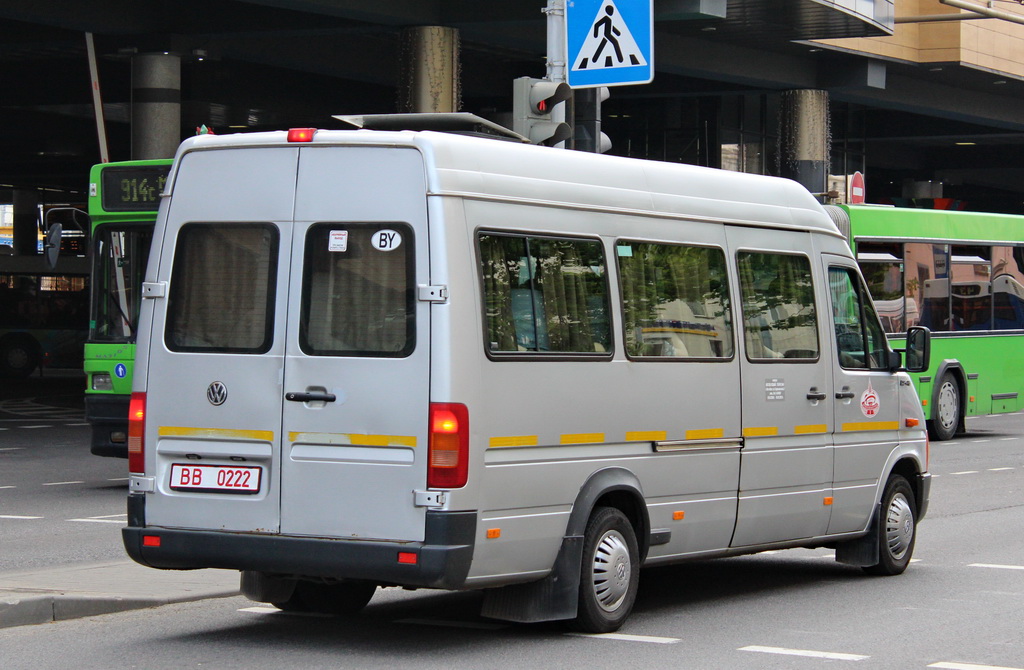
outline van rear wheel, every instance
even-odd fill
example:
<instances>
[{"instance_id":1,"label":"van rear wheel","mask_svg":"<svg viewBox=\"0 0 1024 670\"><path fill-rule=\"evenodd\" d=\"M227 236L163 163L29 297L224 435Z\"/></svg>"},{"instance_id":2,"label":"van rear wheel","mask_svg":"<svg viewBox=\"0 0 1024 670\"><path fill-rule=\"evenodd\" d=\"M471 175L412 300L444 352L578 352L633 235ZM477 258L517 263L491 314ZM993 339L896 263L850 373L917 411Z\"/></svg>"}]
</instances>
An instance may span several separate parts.
<instances>
[{"instance_id":1,"label":"van rear wheel","mask_svg":"<svg viewBox=\"0 0 1024 670\"><path fill-rule=\"evenodd\" d=\"M287 600L271 603L284 611L341 615L353 615L362 610L369 602L376 590L376 584L365 582L355 582L327 583L299 580L292 594Z\"/></svg>"},{"instance_id":2,"label":"van rear wheel","mask_svg":"<svg viewBox=\"0 0 1024 670\"><path fill-rule=\"evenodd\" d=\"M593 633L607 633L619 629L632 610L638 590L639 572L639 552L634 530L627 517L618 509L607 507L596 508L589 521L585 532L577 617L568 624L576 630Z\"/></svg>"}]
</instances>

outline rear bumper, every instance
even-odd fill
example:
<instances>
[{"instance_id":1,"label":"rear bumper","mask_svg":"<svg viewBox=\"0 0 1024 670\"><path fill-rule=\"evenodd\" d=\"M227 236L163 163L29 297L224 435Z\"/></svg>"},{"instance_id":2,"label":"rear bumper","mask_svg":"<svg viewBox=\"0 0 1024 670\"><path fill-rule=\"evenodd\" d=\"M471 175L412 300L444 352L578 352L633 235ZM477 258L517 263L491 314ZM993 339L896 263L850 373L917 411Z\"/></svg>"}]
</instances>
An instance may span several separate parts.
<instances>
[{"instance_id":1,"label":"rear bumper","mask_svg":"<svg viewBox=\"0 0 1024 670\"><path fill-rule=\"evenodd\" d=\"M130 396L125 395L95 394L87 394L85 398L85 410L86 418L92 426L91 453L100 456L127 458L127 441L115 442L111 439L112 434L118 432L127 435Z\"/></svg>"},{"instance_id":2,"label":"rear bumper","mask_svg":"<svg viewBox=\"0 0 1024 670\"><path fill-rule=\"evenodd\" d=\"M476 512L427 512L424 542L402 542L329 539L232 532L171 529L144 526L139 507L144 505L144 494L129 494L129 526L122 530L124 546L130 557L140 564L161 569L219 568L256 571L289 576L368 580L380 583L433 588L456 589L463 586L471 564L476 527ZM416 556L416 563L398 563L399 552ZM146 546L144 538L159 538L159 546Z\"/></svg>"}]
</instances>

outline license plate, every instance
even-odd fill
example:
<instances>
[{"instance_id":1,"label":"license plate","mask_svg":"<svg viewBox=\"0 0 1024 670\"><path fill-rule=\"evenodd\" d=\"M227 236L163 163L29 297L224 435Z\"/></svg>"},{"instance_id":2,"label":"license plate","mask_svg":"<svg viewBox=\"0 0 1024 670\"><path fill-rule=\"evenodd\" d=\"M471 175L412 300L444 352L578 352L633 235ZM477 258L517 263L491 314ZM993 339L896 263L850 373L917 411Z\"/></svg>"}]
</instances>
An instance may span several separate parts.
<instances>
[{"instance_id":1,"label":"license plate","mask_svg":"<svg viewBox=\"0 0 1024 670\"><path fill-rule=\"evenodd\" d=\"M254 494L260 491L262 467L185 464L172 464L169 485L172 490L181 491L213 492L247 494Z\"/></svg>"}]
</instances>

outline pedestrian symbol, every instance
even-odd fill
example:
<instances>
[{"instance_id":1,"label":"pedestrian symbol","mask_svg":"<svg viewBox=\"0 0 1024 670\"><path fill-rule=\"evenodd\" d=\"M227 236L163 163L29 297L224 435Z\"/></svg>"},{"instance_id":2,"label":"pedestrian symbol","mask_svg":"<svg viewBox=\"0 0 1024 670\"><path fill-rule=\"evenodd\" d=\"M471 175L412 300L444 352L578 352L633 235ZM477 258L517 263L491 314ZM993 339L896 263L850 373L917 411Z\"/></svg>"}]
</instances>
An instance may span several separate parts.
<instances>
[{"instance_id":1,"label":"pedestrian symbol","mask_svg":"<svg viewBox=\"0 0 1024 670\"><path fill-rule=\"evenodd\" d=\"M614 0L568 0L566 7L566 41L570 57L567 79L570 86L579 87L648 83L653 78L652 57L652 2L639 2L633 1L622 3L626 10L624 14Z\"/></svg>"}]
</instances>

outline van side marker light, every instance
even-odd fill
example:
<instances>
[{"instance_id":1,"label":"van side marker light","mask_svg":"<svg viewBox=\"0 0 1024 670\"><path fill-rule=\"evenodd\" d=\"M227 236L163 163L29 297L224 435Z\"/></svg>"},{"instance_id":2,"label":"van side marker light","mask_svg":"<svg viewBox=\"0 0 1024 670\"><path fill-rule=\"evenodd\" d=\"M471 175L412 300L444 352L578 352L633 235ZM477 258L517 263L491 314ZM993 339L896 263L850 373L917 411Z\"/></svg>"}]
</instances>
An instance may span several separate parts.
<instances>
[{"instance_id":1,"label":"van side marker light","mask_svg":"<svg viewBox=\"0 0 1024 670\"><path fill-rule=\"evenodd\" d=\"M152 536L145 535L143 538L143 546L150 547L161 547L161 538L158 536Z\"/></svg>"},{"instance_id":2,"label":"van side marker light","mask_svg":"<svg viewBox=\"0 0 1024 670\"><path fill-rule=\"evenodd\" d=\"M906 427L911 428L919 426L919 420L915 418L906 418L905 423Z\"/></svg>"},{"instance_id":3,"label":"van side marker light","mask_svg":"<svg viewBox=\"0 0 1024 670\"><path fill-rule=\"evenodd\" d=\"M834 497L828 496L823 498L823 505L828 506L832 505L834 501Z\"/></svg>"},{"instance_id":4,"label":"van side marker light","mask_svg":"<svg viewBox=\"0 0 1024 670\"><path fill-rule=\"evenodd\" d=\"M495 539L500 538L501 534L501 528L491 528L486 530L486 539Z\"/></svg>"},{"instance_id":5,"label":"van side marker light","mask_svg":"<svg viewBox=\"0 0 1024 670\"><path fill-rule=\"evenodd\" d=\"M680 521L678 520L683 520L685 517L685 511L679 510L681 511L674 511L673 514L673 520Z\"/></svg>"},{"instance_id":6,"label":"van side marker light","mask_svg":"<svg viewBox=\"0 0 1024 670\"><path fill-rule=\"evenodd\" d=\"M411 552L399 552L397 556L397 562L401 564L405 564L414 565L418 563L418 554Z\"/></svg>"}]
</instances>

